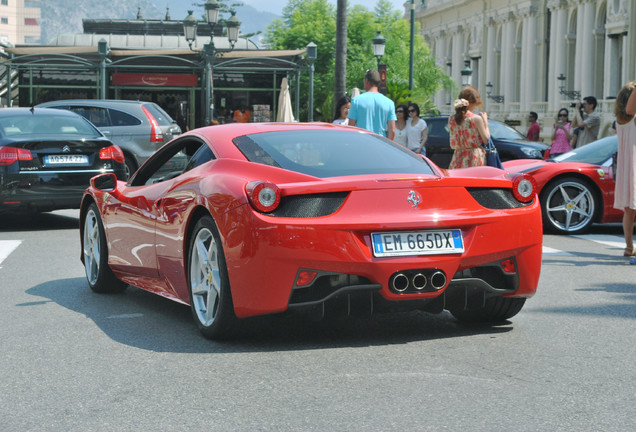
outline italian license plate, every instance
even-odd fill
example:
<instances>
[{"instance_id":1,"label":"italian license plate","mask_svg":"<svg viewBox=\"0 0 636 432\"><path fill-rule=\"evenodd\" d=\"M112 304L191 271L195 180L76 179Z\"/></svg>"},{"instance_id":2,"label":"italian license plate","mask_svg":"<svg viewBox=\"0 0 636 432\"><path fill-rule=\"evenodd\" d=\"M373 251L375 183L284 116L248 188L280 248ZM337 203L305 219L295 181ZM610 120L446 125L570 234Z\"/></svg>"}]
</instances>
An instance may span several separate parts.
<instances>
[{"instance_id":1,"label":"italian license plate","mask_svg":"<svg viewBox=\"0 0 636 432\"><path fill-rule=\"evenodd\" d=\"M48 166L55 165L89 165L88 157L85 155L48 155L44 157L44 164Z\"/></svg>"},{"instance_id":2,"label":"italian license plate","mask_svg":"<svg viewBox=\"0 0 636 432\"><path fill-rule=\"evenodd\" d=\"M371 233L374 257L420 255L449 254L464 252L463 240L461 230L457 229L451 230L420 231L406 232L393 232Z\"/></svg>"}]
</instances>

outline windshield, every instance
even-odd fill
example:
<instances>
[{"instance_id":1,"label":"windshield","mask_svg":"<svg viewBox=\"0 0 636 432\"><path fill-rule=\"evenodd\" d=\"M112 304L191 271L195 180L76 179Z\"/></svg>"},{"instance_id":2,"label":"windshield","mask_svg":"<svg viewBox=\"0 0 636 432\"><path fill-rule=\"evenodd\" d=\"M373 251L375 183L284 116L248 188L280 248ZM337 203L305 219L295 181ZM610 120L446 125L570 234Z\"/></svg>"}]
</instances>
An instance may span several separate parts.
<instances>
[{"instance_id":1,"label":"windshield","mask_svg":"<svg viewBox=\"0 0 636 432\"><path fill-rule=\"evenodd\" d=\"M503 123L491 121L489 121L488 124L491 136L493 139L504 140L526 140L526 138L519 132L515 129Z\"/></svg>"},{"instance_id":2,"label":"windshield","mask_svg":"<svg viewBox=\"0 0 636 432\"><path fill-rule=\"evenodd\" d=\"M617 136L610 136L593 142L584 146L554 157L553 160L559 162L570 162L585 163L599 165L606 165L609 160L615 152L617 152Z\"/></svg>"},{"instance_id":3,"label":"windshield","mask_svg":"<svg viewBox=\"0 0 636 432\"><path fill-rule=\"evenodd\" d=\"M253 134L235 138L234 143L249 161L274 166L320 178L368 174L413 174L422 175L433 174L431 167L421 157L383 137L355 131L294 130Z\"/></svg>"},{"instance_id":4,"label":"windshield","mask_svg":"<svg viewBox=\"0 0 636 432\"><path fill-rule=\"evenodd\" d=\"M52 136L62 135L67 136L74 136L78 138L96 138L102 136L100 132L82 117L73 115L43 115L33 114L29 113L18 113L0 118L0 134L2 137L23 138L28 138L32 136L39 136L43 135Z\"/></svg>"}]
</instances>

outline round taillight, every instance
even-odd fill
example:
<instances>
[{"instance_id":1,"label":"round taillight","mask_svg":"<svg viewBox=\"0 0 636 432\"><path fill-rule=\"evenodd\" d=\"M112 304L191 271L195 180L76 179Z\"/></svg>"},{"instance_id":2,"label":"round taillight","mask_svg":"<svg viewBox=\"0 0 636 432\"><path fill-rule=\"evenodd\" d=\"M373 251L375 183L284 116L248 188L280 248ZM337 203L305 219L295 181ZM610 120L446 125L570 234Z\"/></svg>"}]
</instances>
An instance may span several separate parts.
<instances>
[{"instance_id":1,"label":"round taillight","mask_svg":"<svg viewBox=\"0 0 636 432\"><path fill-rule=\"evenodd\" d=\"M247 184L246 187L247 196L252 206L257 210L261 212L268 213L276 209L280 203L281 195L280 189L273 183L265 181L255 181Z\"/></svg>"},{"instance_id":2,"label":"round taillight","mask_svg":"<svg viewBox=\"0 0 636 432\"><path fill-rule=\"evenodd\" d=\"M537 192L537 185L535 179L531 176L527 174L522 174L513 178L513 186L512 191L515 198L519 201L525 203L532 201Z\"/></svg>"}]
</instances>

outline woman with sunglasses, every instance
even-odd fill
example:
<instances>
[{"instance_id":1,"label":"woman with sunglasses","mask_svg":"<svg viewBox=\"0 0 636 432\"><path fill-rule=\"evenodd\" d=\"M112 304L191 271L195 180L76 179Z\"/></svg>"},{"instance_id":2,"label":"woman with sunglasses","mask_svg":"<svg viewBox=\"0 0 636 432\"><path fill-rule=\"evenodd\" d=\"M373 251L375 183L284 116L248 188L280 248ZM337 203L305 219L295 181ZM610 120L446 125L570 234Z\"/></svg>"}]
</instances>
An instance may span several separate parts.
<instances>
[{"instance_id":1,"label":"woman with sunglasses","mask_svg":"<svg viewBox=\"0 0 636 432\"><path fill-rule=\"evenodd\" d=\"M406 130L408 139L407 143L407 147L414 152L426 155L425 145L427 138L427 124L424 120L420 118L420 112L419 107L416 103L412 102L408 104L408 118Z\"/></svg>"},{"instance_id":2,"label":"woman with sunglasses","mask_svg":"<svg viewBox=\"0 0 636 432\"><path fill-rule=\"evenodd\" d=\"M557 122L553 125L552 142L550 149L550 158L572 150L570 142L573 135L570 133L571 125L568 119L569 112L566 108L562 108L558 111Z\"/></svg>"},{"instance_id":3,"label":"woman with sunglasses","mask_svg":"<svg viewBox=\"0 0 636 432\"><path fill-rule=\"evenodd\" d=\"M407 107L403 104L396 107L396 115L397 119L396 124L396 129L394 138L394 142L395 142L407 148Z\"/></svg>"}]
</instances>

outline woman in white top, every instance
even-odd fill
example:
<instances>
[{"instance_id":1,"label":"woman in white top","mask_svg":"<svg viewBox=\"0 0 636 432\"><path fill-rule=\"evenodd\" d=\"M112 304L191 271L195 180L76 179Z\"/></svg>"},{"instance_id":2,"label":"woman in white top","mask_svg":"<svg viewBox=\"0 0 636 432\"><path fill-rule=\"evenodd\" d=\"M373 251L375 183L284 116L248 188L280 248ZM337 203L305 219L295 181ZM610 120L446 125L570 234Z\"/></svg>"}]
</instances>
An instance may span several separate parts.
<instances>
[{"instance_id":1,"label":"woman in white top","mask_svg":"<svg viewBox=\"0 0 636 432\"><path fill-rule=\"evenodd\" d=\"M349 97L343 96L336 105L335 110L335 114L333 122L335 124L348 125L348 120L347 116L351 105L351 101Z\"/></svg>"},{"instance_id":2,"label":"woman in white top","mask_svg":"<svg viewBox=\"0 0 636 432\"><path fill-rule=\"evenodd\" d=\"M615 106L616 124L618 138L617 153L617 163L614 200L613 207L624 211L623 220L623 227L626 246L624 256L632 257L636 256L633 240L633 231L636 218L636 101L636 83L629 81L619 92L616 98Z\"/></svg>"},{"instance_id":3,"label":"woman in white top","mask_svg":"<svg viewBox=\"0 0 636 432\"><path fill-rule=\"evenodd\" d=\"M407 109L406 105L400 105L396 107L396 118L397 116L395 135L393 141L407 148L407 134L406 130L407 126Z\"/></svg>"},{"instance_id":4,"label":"woman in white top","mask_svg":"<svg viewBox=\"0 0 636 432\"><path fill-rule=\"evenodd\" d=\"M408 113L409 119L407 122L407 147L413 151L424 155L426 154L425 145L427 138L427 125L425 121L419 117L420 113L419 106L415 103L411 102L408 106Z\"/></svg>"}]
</instances>

